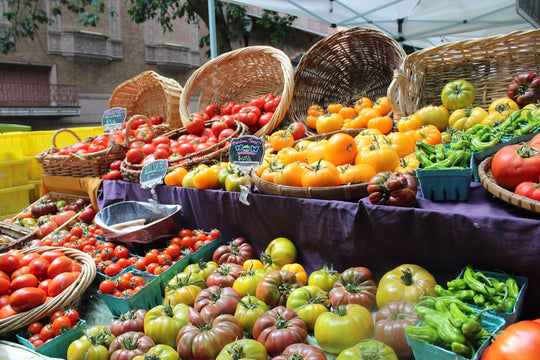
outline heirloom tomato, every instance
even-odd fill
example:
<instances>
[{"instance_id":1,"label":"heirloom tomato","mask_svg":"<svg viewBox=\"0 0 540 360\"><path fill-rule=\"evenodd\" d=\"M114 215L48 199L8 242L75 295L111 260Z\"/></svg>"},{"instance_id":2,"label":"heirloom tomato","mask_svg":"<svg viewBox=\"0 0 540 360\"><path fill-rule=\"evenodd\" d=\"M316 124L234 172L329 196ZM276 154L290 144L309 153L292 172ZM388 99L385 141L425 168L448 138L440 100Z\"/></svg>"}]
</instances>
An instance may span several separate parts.
<instances>
[{"instance_id":1,"label":"heirloom tomato","mask_svg":"<svg viewBox=\"0 0 540 360\"><path fill-rule=\"evenodd\" d=\"M438 296L434 289L437 283L433 275L421 266L412 264L403 264L384 274L379 283L376 296L377 307L381 308L392 301L411 301L417 303L422 296Z\"/></svg>"},{"instance_id":2,"label":"heirloom tomato","mask_svg":"<svg viewBox=\"0 0 540 360\"><path fill-rule=\"evenodd\" d=\"M139 332L144 331L144 320L147 310L143 309L133 309L123 314L118 317L119 318L114 319L110 327L111 332L116 336L131 331L135 332Z\"/></svg>"},{"instance_id":3,"label":"heirloom tomato","mask_svg":"<svg viewBox=\"0 0 540 360\"><path fill-rule=\"evenodd\" d=\"M301 360L327 360L326 354L322 350L322 349L314 345L310 345L303 343L295 343L297 344L292 344L286 347L281 354L273 358L272 360L286 360L290 359Z\"/></svg>"},{"instance_id":4,"label":"heirloom tomato","mask_svg":"<svg viewBox=\"0 0 540 360\"><path fill-rule=\"evenodd\" d=\"M178 304L174 306L174 308L167 304L159 305L150 309L145 316L144 321L144 333L152 338L156 343L168 345L172 347L176 347L176 336L182 327L189 323L189 306L184 304Z\"/></svg>"},{"instance_id":5,"label":"heirloom tomato","mask_svg":"<svg viewBox=\"0 0 540 360\"><path fill-rule=\"evenodd\" d=\"M232 287L236 279L241 275L243 271L243 267L240 265L232 263L223 263L216 268L213 272L209 274L206 280L206 284L209 288L209 286L220 285L223 287Z\"/></svg>"},{"instance_id":6,"label":"heirloom tomato","mask_svg":"<svg viewBox=\"0 0 540 360\"><path fill-rule=\"evenodd\" d=\"M257 341L252 339L239 339L228 344L223 348L216 358L216 360L238 360L242 359L257 360L268 360L268 355L264 345Z\"/></svg>"},{"instance_id":7,"label":"heirloom tomato","mask_svg":"<svg viewBox=\"0 0 540 360\"><path fill-rule=\"evenodd\" d=\"M331 305L334 307L340 305L353 304L353 303L361 305L365 307L370 311L374 309L376 305L375 299L377 287L374 281L373 282L371 271L364 267L353 267L345 270L334 284L332 289L328 293Z\"/></svg>"},{"instance_id":8,"label":"heirloom tomato","mask_svg":"<svg viewBox=\"0 0 540 360\"><path fill-rule=\"evenodd\" d=\"M297 263L293 263L289 264L286 264L281 267L281 270L285 270L290 271L295 274L297 281L301 283L302 285L306 285L307 283L307 274L304 268L301 264Z\"/></svg>"},{"instance_id":9,"label":"heirloom tomato","mask_svg":"<svg viewBox=\"0 0 540 360\"><path fill-rule=\"evenodd\" d=\"M254 258L254 252L252 246L248 243L246 239L241 237L237 237L228 243L229 244L219 246L213 253L213 261L218 264L227 263L235 263L241 265L243 264L245 260Z\"/></svg>"},{"instance_id":10,"label":"heirloom tomato","mask_svg":"<svg viewBox=\"0 0 540 360\"><path fill-rule=\"evenodd\" d=\"M255 295L256 288L258 284L266 274L261 268L257 270L244 270L240 276L236 279L233 284L233 288L238 291L238 292L242 297L248 294Z\"/></svg>"},{"instance_id":11,"label":"heirloom tomato","mask_svg":"<svg viewBox=\"0 0 540 360\"><path fill-rule=\"evenodd\" d=\"M229 314L233 315L235 313L237 302L241 297L239 293L233 287L210 286L199 293L196 298L193 306L196 311L200 313L203 318L209 315Z\"/></svg>"},{"instance_id":12,"label":"heirloom tomato","mask_svg":"<svg viewBox=\"0 0 540 360\"><path fill-rule=\"evenodd\" d=\"M524 106L528 104L538 102L540 99L540 77L533 73L529 72L525 72L517 75L511 83L507 87L507 96L512 99L516 101L519 106Z\"/></svg>"},{"instance_id":13,"label":"heirloom tomato","mask_svg":"<svg viewBox=\"0 0 540 360\"><path fill-rule=\"evenodd\" d=\"M401 301L394 301L387 304L378 310L375 315L375 319L374 338L379 341L391 347L400 358L411 358L413 354L410 346L408 345L405 333L406 327L410 325L415 326L420 320L414 308L415 302Z\"/></svg>"},{"instance_id":14,"label":"heirloom tomato","mask_svg":"<svg viewBox=\"0 0 540 360\"><path fill-rule=\"evenodd\" d=\"M98 341L94 339L92 341L87 338L83 337L83 338L73 341L69 346L67 350L67 360L109 360L109 354L108 347Z\"/></svg>"},{"instance_id":15,"label":"heirloom tomato","mask_svg":"<svg viewBox=\"0 0 540 360\"><path fill-rule=\"evenodd\" d=\"M218 266L217 262L211 261L204 261L202 260L197 263L187 265L183 272L187 273L191 272L194 273L198 273L202 277L205 282L207 278L214 270L216 270Z\"/></svg>"},{"instance_id":16,"label":"heirloom tomato","mask_svg":"<svg viewBox=\"0 0 540 360\"><path fill-rule=\"evenodd\" d=\"M210 322L206 324L196 325L189 323L183 327L177 334L177 351L182 360L214 360L224 347L228 344L243 337L242 327L237 319L233 315L223 314L218 316Z\"/></svg>"},{"instance_id":17,"label":"heirloom tomato","mask_svg":"<svg viewBox=\"0 0 540 360\"><path fill-rule=\"evenodd\" d=\"M148 352L148 350L156 345L153 340L142 332L137 332L131 331L122 334L113 340L109 348L110 360L120 360L131 359L136 356L143 355Z\"/></svg>"},{"instance_id":18,"label":"heirloom tomato","mask_svg":"<svg viewBox=\"0 0 540 360\"><path fill-rule=\"evenodd\" d=\"M314 329L315 323L318 316L323 313L329 311L329 301L327 292L314 285L306 285L292 291L287 300L286 307L294 310L305 323L310 331Z\"/></svg>"},{"instance_id":19,"label":"heirloom tomato","mask_svg":"<svg viewBox=\"0 0 540 360\"><path fill-rule=\"evenodd\" d=\"M353 346L361 341L372 337L374 328L374 320L369 310L363 306L358 304L350 304L346 305L339 305L333 308L332 311L320 314L315 323L314 334L318 344L324 351L333 354L338 354L345 349Z\"/></svg>"},{"instance_id":20,"label":"heirloom tomato","mask_svg":"<svg viewBox=\"0 0 540 360\"><path fill-rule=\"evenodd\" d=\"M483 123L482 122L488 114L483 108L478 106L476 107L467 107L462 109L458 109L452 112L449 118L448 122L450 127L456 130L467 130L475 125Z\"/></svg>"},{"instance_id":21,"label":"heirloom tomato","mask_svg":"<svg viewBox=\"0 0 540 360\"><path fill-rule=\"evenodd\" d=\"M443 105L451 111L453 111L470 105L474 103L475 97L475 89L473 85L468 81L463 79L459 79L448 83L442 88L441 98Z\"/></svg>"},{"instance_id":22,"label":"heirloom tomato","mask_svg":"<svg viewBox=\"0 0 540 360\"><path fill-rule=\"evenodd\" d=\"M540 146L535 144L531 145L523 145L518 144L506 146L498 150L493 157L491 165L491 171L494 179L500 186L513 191L521 182L528 181L538 182L540 171Z\"/></svg>"},{"instance_id":23,"label":"heirloom tomato","mask_svg":"<svg viewBox=\"0 0 540 360\"><path fill-rule=\"evenodd\" d=\"M333 265L328 266L327 264L324 264L322 269L317 270L312 272L309 276L308 281L308 285L314 285L320 288L325 291L329 291L333 286L335 282L339 277L339 272L333 269Z\"/></svg>"},{"instance_id":24,"label":"heirloom tomato","mask_svg":"<svg viewBox=\"0 0 540 360\"><path fill-rule=\"evenodd\" d=\"M533 321L525 320L509 325L502 333L497 336L493 342L483 353L481 359L484 360L512 360L516 359L523 360L535 360L540 358L540 318Z\"/></svg>"},{"instance_id":25,"label":"heirloom tomato","mask_svg":"<svg viewBox=\"0 0 540 360\"><path fill-rule=\"evenodd\" d=\"M285 305L288 297L292 291L302 286L301 282L298 282L294 273L286 270L274 270L266 274L257 285L256 290L256 297L266 303L271 308L281 305Z\"/></svg>"},{"instance_id":26,"label":"heirloom tomato","mask_svg":"<svg viewBox=\"0 0 540 360\"><path fill-rule=\"evenodd\" d=\"M264 252L265 257L269 257L272 263L276 264L280 267L286 264L295 263L297 256L297 250L293 242L287 238L283 237L279 237L274 239L269 243Z\"/></svg>"},{"instance_id":27,"label":"heirloom tomato","mask_svg":"<svg viewBox=\"0 0 540 360\"><path fill-rule=\"evenodd\" d=\"M408 130L421 128L419 127L423 126L428 125L433 125L437 127L440 131L444 131L448 127L450 115L448 109L444 106L439 106L429 105L423 107L415 112L413 116L417 116L420 120L420 126L415 128L409 127L405 130L403 132ZM399 128L399 121L398 126Z\"/></svg>"},{"instance_id":28,"label":"heirloom tomato","mask_svg":"<svg viewBox=\"0 0 540 360\"><path fill-rule=\"evenodd\" d=\"M337 356L336 360L354 360L372 358L380 360L398 360L397 356L393 349L389 346L379 341L371 339L367 339L361 341L353 346L344 350Z\"/></svg>"},{"instance_id":29,"label":"heirloom tomato","mask_svg":"<svg viewBox=\"0 0 540 360\"><path fill-rule=\"evenodd\" d=\"M264 345L267 351L269 356L277 356L288 346L296 343L305 342L308 332L307 326L296 312L283 306L278 306L264 313L255 323L253 330L253 335L256 340Z\"/></svg>"},{"instance_id":30,"label":"heirloom tomato","mask_svg":"<svg viewBox=\"0 0 540 360\"><path fill-rule=\"evenodd\" d=\"M168 345L162 344L158 344L151 348L143 355L139 355L135 356L132 360L145 360L149 359L170 360L179 360L180 358L176 350L172 347Z\"/></svg>"},{"instance_id":31,"label":"heirloom tomato","mask_svg":"<svg viewBox=\"0 0 540 360\"><path fill-rule=\"evenodd\" d=\"M261 317L268 309L268 306L262 301L258 299L254 296L248 294L239 300L235 312L234 316L240 323L244 332L249 336L253 336L253 327L257 319Z\"/></svg>"}]
</instances>

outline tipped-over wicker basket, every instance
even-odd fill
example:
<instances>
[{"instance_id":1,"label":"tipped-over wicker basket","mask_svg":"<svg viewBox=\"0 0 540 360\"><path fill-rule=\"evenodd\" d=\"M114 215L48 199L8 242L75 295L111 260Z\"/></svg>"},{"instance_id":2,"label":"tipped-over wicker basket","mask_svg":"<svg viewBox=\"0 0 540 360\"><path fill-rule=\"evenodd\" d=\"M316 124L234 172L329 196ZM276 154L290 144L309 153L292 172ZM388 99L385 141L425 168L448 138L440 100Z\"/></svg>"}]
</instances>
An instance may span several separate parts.
<instances>
[{"instance_id":1,"label":"tipped-over wicker basket","mask_svg":"<svg viewBox=\"0 0 540 360\"><path fill-rule=\"evenodd\" d=\"M190 102L195 96L199 96L197 108L194 112L204 111L205 107L212 103L221 107L225 102L233 101L239 104L247 104L253 98L271 93L282 98L271 119L266 125L255 132L254 136L260 136L271 133L283 119L287 111L292 97L294 85L292 64L288 56L281 50L268 46L249 46L225 53L207 62L194 72L185 83L180 102L180 112L182 120L185 126L190 116Z\"/></svg>"},{"instance_id":2,"label":"tipped-over wicker basket","mask_svg":"<svg viewBox=\"0 0 540 360\"><path fill-rule=\"evenodd\" d=\"M534 200L517 194L498 185L491 172L491 164L494 156L490 156L482 161L478 167L478 173L480 181L486 190L498 198L510 204L535 213L540 213L540 201Z\"/></svg>"},{"instance_id":3,"label":"tipped-over wicker basket","mask_svg":"<svg viewBox=\"0 0 540 360\"><path fill-rule=\"evenodd\" d=\"M306 120L308 108L313 105L319 105L325 108L332 103L341 103L349 106L362 97L373 99L386 95L388 87L392 81L394 72L400 65L406 54L397 41L377 30L360 27L356 27L338 32L319 41L312 46L301 59L295 71L294 80L294 94L289 110L290 121L297 121L305 124L308 134L316 134L315 130L307 126Z\"/></svg>"},{"instance_id":4,"label":"tipped-over wicker basket","mask_svg":"<svg viewBox=\"0 0 540 360\"><path fill-rule=\"evenodd\" d=\"M35 229L31 227L25 227L14 224L3 220L0 224L0 235L4 235L14 240L8 243L4 243L0 244L0 252L5 252L11 249L21 249L33 239L35 234Z\"/></svg>"},{"instance_id":5,"label":"tipped-over wicker basket","mask_svg":"<svg viewBox=\"0 0 540 360\"><path fill-rule=\"evenodd\" d=\"M441 104L441 91L445 84L451 81L462 79L469 81L475 88L476 95L474 104L487 109L490 103L495 99L507 96L506 90L507 86L518 73L529 71L536 73L540 72L540 61L538 57L540 50L540 29L525 31L517 31L502 35L447 43L434 47L415 52L407 56L395 74L394 79L388 91L388 96L395 118L412 114L423 106Z\"/></svg>"},{"instance_id":6,"label":"tipped-over wicker basket","mask_svg":"<svg viewBox=\"0 0 540 360\"><path fill-rule=\"evenodd\" d=\"M36 160L42 165L43 172L48 175L75 177L99 177L109 171L109 167L112 162L123 159L127 149L125 144L117 144L109 134L105 134L110 140L109 146L103 150L82 154L70 153L66 155L57 155L59 149L68 148L69 146L58 148L56 144L56 137L63 132L71 133L76 138L77 142L83 142L89 144L94 140L94 136L81 140L75 132L69 129L59 129L52 135L52 147L43 151L35 156Z\"/></svg>"},{"instance_id":7,"label":"tipped-over wicker basket","mask_svg":"<svg viewBox=\"0 0 540 360\"><path fill-rule=\"evenodd\" d=\"M126 108L128 119L136 114L146 115L149 118L160 115L169 126L173 129L182 127L182 122L180 117L179 104L183 88L176 80L162 76L153 71L146 71L122 83L113 92L108 103L108 108L112 108L117 107Z\"/></svg>"},{"instance_id":8,"label":"tipped-over wicker basket","mask_svg":"<svg viewBox=\"0 0 540 360\"><path fill-rule=\"evenodd\" d=\"M76 308L80 301L85 291L95 278L96 272L96 266L91 256L79 250L62 247L33 247L20 250L22 254L33 253L42 253L49 250L54 250L62 253L71 259L77 261L81 267L80 276L68 287L58 295L54 297L42 305L21 313L16 314L0 320L0 334L6 334L26 326L33 322L46 316L57 310L65 309L70 307Z\"/></svg>"}]
</instances>

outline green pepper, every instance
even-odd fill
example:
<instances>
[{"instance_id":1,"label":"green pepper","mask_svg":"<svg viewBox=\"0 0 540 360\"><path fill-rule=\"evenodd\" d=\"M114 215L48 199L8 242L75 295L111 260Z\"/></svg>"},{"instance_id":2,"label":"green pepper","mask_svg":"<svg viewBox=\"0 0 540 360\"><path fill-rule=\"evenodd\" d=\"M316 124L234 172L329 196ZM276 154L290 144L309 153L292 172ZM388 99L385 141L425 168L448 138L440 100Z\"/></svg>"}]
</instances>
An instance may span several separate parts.
<instances>
[{"instance_id":1,"label":"green pepper","mask_svg":"<svg viewBox=\"0 0 540 360\"><path fill-rule=\"evenodd\" d=\"M451 296L454 294L450 291L445 289L441 286L442 285L436 284L434 288L434 291L440 296Z\"/></svg>"},{"instance_id":2,"label":"green pepper","mask_svg":"<svg viewBox=\"0 0 540 360\"><path fill-rule=\"evenodd\" d=\"M511 277L509 277L505 282L508 289L508 296L511 297L517 298L519 295L519 288L515 279Z\"/></svg>"},{"instance_id":3,"label":"green pepper","mask_svg":"<svg viewBox=\"0 0 540 360\"><path fill-rule=\"evenodd\" d=\"M455 353L466 358L472 358L474 351L470 345L464 344L460 342L452 342L451 345L451 350Z\"/></svg>"},{"instance_id":4,"label":"green pepper","mask_svg":"<svg viewBox=\"0 0 540 360\"><path fill-rule=\"evenodd\" d=\"M472 135L474 135L481 130L485 128L485 125L479 124L477 124L473 126L466 130L465 129L465 134Z\"/></svg>"},{"instance_id":5,"label":"green pepper","mask_svg":"<svg viewBox=\"0 0 540 360\"><path fill-rule=\"evenodd\" d=\"M455 279L447 282L447 286L449 290L463 290L467 289L467 285L464 279Z\"/></svg>"},{"instance_id":6,"label":"green pepper","mask_svg":"<svg viewBox=\"0 0 540 360\"><path fill-rule=\"evenodd\" d=\"M467 266L464 271L463 278L469 287L471 289L478 293L485 295L488 295L488 291L487 288L484 283L483 283L477 279L478 274L473 270L471 266Z\"/></svg>"},{"instance_id":7,"label":"green pepper","mask_svg":"<svg viewBox=\"0 0 540 360\"><path fill-rule=\"evenodd\" d=\"M474 151L480 151L485 150L491 148L499 143L500 143L500 139L498 137L494 137L493 139L486 141L482 141L480 138L474 137L471 140L471 149Z\"/></svg>"},{"instance_id":8,"label":"green pepper","mask_svg":"<svg viewBox=\"0 0 540 360\"><path fill-rule=\"evenodd\" d=\"M473 301L476 306L483 306L485 303L485 298L483 294L479 293L478 293L473 297Z\"/></svg>"},{"instance_id":9,"label":"green pepper","mask_svg":"<svg viewBox=\"0 0 540 360\"><path fill-rule=\"evenodd\" d=\"M446 151L445 147L442 143L438 143L440 144L435 145L435 157L436 161L440 161L446 158Z\"/></svg>"},{"instance_id":10,"label":"green pepper","mask_svg":"<svg viewBox=\"0 0 540 360\"><path fill-rule=\"evenodd\" d=\"M472 300L475 294L476 294L474 290L468 289L464 289L466 290L460 290L455 292L454 296L458 299L464 301Z\"/></svg>"}]
</instances>

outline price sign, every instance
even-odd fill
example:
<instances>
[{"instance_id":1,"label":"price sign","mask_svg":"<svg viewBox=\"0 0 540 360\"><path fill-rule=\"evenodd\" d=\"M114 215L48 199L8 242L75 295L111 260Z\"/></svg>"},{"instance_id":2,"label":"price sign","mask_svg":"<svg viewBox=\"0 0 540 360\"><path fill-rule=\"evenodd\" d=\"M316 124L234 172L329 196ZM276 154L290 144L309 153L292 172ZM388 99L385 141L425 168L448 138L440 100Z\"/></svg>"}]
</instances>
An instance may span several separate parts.
<instances>
[{"instance_id":1,"label":"price sign","mask_svg":"<svg viewBox=\"0 0 540 360\"><path fill-rule=\"evenodd\" d=\"M104 111L102 118L102 124L105 129L110 129L121 128L121 127L125 120L127 115L127 110L124 108L116 107Z\"/></svg>"},{"instance_id":2,"label":"price sign","mask_svg":"<svg viewBox=\"0 0 540 360\"><path fill-rule=\"evenodd\" d=\"M250 167L261 164L264 156L264 140L252 135L247 135L232 139L229 154L230 162L239 166L246 167Z\"/></svg>"},{"instance_id":3,"label":"price sign","mask_svg":"<svg viewBox=\"0 0 540 360\"><path fill-rule=\"evenodd\" d=\"M168 166L168 161L165 159L158 159L144 166L141 172L140 177L140 183L142 188L153 188L154 186L162 183L163 179L166 174Z\"/></svg>"}]
</instances>

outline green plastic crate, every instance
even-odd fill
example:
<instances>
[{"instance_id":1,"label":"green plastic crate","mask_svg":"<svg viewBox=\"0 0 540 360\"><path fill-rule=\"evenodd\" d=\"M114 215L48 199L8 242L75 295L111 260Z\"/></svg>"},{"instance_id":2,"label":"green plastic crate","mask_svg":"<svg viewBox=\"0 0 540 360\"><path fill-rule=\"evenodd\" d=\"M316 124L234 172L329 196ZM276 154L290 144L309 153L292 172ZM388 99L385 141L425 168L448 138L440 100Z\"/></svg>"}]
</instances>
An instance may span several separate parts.
<instances>
[{"instance_id":1,"label":"green plastic crate","mask_svg":"<svg viewBox=\"0 0 540 360\"><path fill-rule=\"evenodd\" d=\"M165 271L159 275L162 281L162 284L165 285L177 274L182 272L191 261L191 254L187 253L189 254L183 254L185 255L182 259L178 260L171 266Z\"/></svg>"},{"instance_id":2,"label":"green plastic crate","mask_svg":"<svg viewBox=\"0 0 540 360\"><path fill-rule=\"evenodd\" d=\"M412 339L406 336L407 342L412 349L415 360L468 360L468 359L444 348ZM490 333L495 333L504 328L505 320L492 314L486 312L482 314L481 324L484 328L484 329ZM491 343L488 338L474 355L471 360L480 360L483 352ZM422 322L420 322L415 326L420 326Z\"/></svg>"},{"instance_id":3,"label":"green plastic crate","mask_svg":"<svg viewBox=\"0 0 540 360\"><path fill-rule=\"evenodd\" d=\"M471 179L472 179L472 168L465 168L463 169L432 169L426 170L418 169L416 172L422 194L424 198L436 201L466 201L469 195Z\"/></svg>"},{"instance_id":4,"label":"green plastic crate","mask_svg":"<svg viewBox=\"0 0 540 360\"><path fill-rule=\"evenodd\" d=\"M198 263L201 261L208 261L212 260L214 251L220 246L225 243L222 237L220 237L203 246L193 253L190 253L191 263Z\"/></svg>"},{"instance_id":5,"label":"green plastic crate","mask_svg":"<svg viewBox=\"0 0 540 360\"><path fill-rule=\"evenodd\" d=\"M132 270L133 274L141 277L146 281L146 285L140 290L131 296L126 298L122 298L107 294L102 294L98 289L98 293L100 297L106 304L113 316L117 317L133 309L143 309L148 310L163 303L163 295L162 291L161 278L146 272L136 270Z\"/></svg>"}]
</instances>

